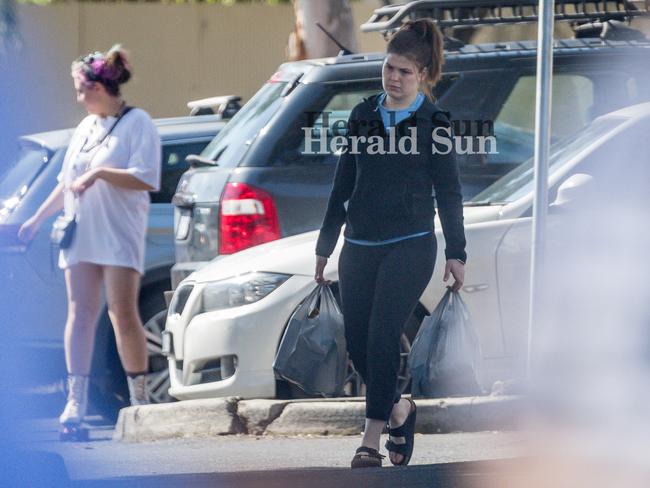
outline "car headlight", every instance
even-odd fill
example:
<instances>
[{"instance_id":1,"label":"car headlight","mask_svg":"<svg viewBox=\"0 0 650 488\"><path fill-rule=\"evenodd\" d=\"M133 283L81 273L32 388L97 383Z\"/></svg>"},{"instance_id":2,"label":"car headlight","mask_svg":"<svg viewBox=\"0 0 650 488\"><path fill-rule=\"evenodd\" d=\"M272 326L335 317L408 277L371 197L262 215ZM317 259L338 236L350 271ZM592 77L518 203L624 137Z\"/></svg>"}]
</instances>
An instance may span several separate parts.
<instances>
[{"instance_id":1,"label":"car headlight","mask_svg":"<svg viewBox=\"0 0 650 488\"><path fill-rule=\"evenodd\" d=\"M206 312L236 307L256 302L265 297L276 289L290 277L289 275L259 272L254 272L211 283L205 286L202 292L202 312Z\"/></svg>"},{"instance_id":2,"label":"car headlight","mask_svg":"<svg viewBox=\"0 0 650 488\"><path fill-rule=\"evenodd\" d=\"M20 196L14 196L3 201L0 201L0 220L2 220L10 214L17 207L20 202Z\"/></svg>"}]
</instances>

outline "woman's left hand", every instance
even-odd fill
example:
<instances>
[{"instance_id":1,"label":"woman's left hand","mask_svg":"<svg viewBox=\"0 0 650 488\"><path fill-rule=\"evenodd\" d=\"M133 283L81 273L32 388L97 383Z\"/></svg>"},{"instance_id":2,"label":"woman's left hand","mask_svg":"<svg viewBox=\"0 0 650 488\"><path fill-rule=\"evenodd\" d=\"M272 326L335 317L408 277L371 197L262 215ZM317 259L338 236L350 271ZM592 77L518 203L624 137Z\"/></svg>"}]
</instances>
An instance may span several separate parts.
<instances>
[{"instance_id":1,"label":"woman's left hand","mask_svg":"<svg viewBox=\"0 0 650 488\"><path fill-rule=\"evenodd\" d=\"M99 169L97 168L89 171L84 174L73 181L70 187L71 191L79 195L83 194L89 187L93 185L95 181L99 178Z\"/></svg>"},{"instance_id":2,"label":"woman's left hand","mask_svg":"<svg viewBox=\"0 0 650 488\"><path fill-rule=\"evenodd\" d=\"M464 282L465 268L464 264L459 261L455 259L448 259L446 262L445 271L443 281L446 282L448 281L450 274L454 277L455 281L451 287L452 291L456 292L460 290Z\"/></svg>"}]
</instances>

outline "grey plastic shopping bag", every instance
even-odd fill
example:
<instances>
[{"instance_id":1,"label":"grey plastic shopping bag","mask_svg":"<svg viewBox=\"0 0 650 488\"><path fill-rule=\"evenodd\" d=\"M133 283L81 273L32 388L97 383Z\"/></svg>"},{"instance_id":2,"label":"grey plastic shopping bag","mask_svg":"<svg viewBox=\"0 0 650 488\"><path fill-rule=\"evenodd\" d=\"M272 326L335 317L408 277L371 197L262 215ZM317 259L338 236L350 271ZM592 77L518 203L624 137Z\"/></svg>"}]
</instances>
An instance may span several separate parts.
<instances>
[{"instance_id":1,"label":"grey plastic shopping bag","mask_svg":"<svg viewBox=\"0 0 650 488\"><path fill-rule=\"evenodd\" d=\"M481 355L478 337L468 310L459 293L448 289L434 311L423 322L413 343L408 360L412 381L412 396L428 397L468 396L481 394L478 378L478 365Z\"/></svg>"},{"instance_id":2,"label":"grey plastic shopping bag","mask_svg":"<svg viewBox=\"0 0 650 488\"><path fill-rule=\"evenodd\" d=\"M307 393L328 396L335 396L342 393L346 376L347 360L343 316L329 286L324 284L316 287L303 301L290 319L273 364L274 370L279 377L297 385Z\"/></svg>"}]
</instances>

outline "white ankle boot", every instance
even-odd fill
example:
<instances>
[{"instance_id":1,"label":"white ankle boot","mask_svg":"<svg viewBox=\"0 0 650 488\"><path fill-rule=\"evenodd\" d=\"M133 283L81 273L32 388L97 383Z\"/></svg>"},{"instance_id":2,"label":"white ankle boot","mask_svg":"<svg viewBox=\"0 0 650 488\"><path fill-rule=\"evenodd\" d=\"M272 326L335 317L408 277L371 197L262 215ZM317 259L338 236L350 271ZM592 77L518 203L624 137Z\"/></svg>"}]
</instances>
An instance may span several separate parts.
<instances>
[{"instance_id":1,"label":"white ankle boot","mask_svg":"<svg viewBox=\"0 0 650 488\"><path fill-rule=\"evenodd\" d=\"M130 402L131 406L141 405L145 405L149 403L148 396L146 380L146 374L142 374L134 377L127 376L127 381L129 390L130 398Z\"/></svg>"},{"instance_id":2,"label":"white ankle boot","mask_svg":"<svg viewBox=\"0 0 650 488\"><path fill-rule=\"evenodd\" d=\"M82 424L87 410L88 384L89 376L69 374L67 380L68 389L67 402L63 412L59 418L60 423L65 425Z\"/></svg>"}]
</instances>

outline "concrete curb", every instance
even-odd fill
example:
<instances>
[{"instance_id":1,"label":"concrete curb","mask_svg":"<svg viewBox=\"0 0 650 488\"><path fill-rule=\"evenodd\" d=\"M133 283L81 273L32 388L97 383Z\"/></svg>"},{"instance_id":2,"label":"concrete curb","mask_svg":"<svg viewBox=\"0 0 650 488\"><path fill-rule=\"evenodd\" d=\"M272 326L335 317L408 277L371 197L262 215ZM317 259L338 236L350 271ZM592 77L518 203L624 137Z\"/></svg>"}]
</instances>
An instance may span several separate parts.
<instances>
[{"instance_id":1,"label":"concrete curb","mask_svg":"<svg viewBox=\"0 0 650 488\"><path fill-rule=\"evenodd\" d=\"M273 400L244 400L233 398L187 400L169 404L151 405L125 408L120 413L113 438L118 441L137 442L182 438L207 437L236 434L269 435L353 435L363 431L365 412L364 398L347 399ZM490 430L508 430L517 428L524 413L525 399L520 396L486 396L478 397L435 399L417 399L418 412L416 432L426 434L452 432L468 432Z\"/></svg>"},{"instance_id":2,"label":"concrete curb","mask_svg":"<svg viewBox=\"0 0 650 488\"><path fill-rule=\"evenodd\" d=\"M118 419L113 436L114 440L133 442L138 442L177 438L208 437L222 435L233 434L243 430L236 415L237 400L233 398L219 399L209 399L191 400L174 403L128 407L121 410Z\"/></svg>"}]
</instances>

